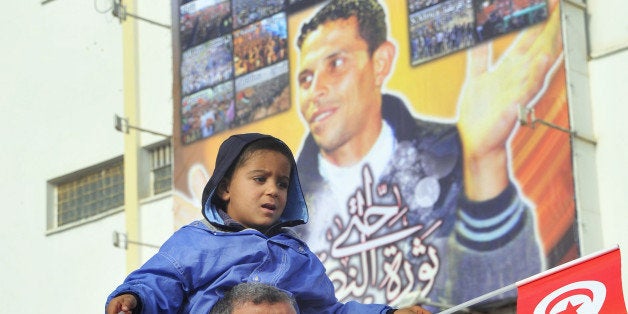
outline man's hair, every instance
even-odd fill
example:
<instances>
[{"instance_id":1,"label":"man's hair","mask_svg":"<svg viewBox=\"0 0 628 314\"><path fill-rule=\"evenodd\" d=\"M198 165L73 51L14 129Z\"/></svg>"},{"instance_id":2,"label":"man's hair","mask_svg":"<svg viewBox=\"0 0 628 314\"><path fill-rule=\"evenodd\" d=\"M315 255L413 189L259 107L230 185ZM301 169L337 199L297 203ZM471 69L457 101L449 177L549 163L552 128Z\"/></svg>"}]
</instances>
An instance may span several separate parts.
<instances>
[{"instance_id":1,"label":"man's hair","mask_svg":"<svg viewBox=\"0 0 628 314\"><path fill-rule=\"evenodd\" d=\"M316 14L310 21L303 24L297 43L298 48L300 49L308 34L316 29L321 25L325 23L341 19L346 19L355 16L358 22L358 28L360 36L367 42L369 54L372 54L380 45L386 41L387 35L387 28L384 10L377 0L331 0L320 10Z\"/></svg>"},{"instance_id":2,"label":"man's hair","mask_svg":"<svg viewBox=\"0 0 628 314\"><path fill-rule=\"evenodd\" d=\"M231 314L236 307L245 305L247 303L252 303L256 305L263 304L289 303L292 307L296 309L295 299L286 292L270 285L257 282L245 282L237 285L227 292L223 298L218 301L212 309L209 314Z\"/></svg>"},{"instance_id":3,"label":"man's hair","mask_svg":"<svg viewBox=\"0 0 628 314\"><path fill-rule=\"evenodd\" d=\"M294 162L294 158L292 152L286 144L278 139L273 137L264 137L247 144L234 162L230 166L218 185L218 192L225 188L225 186L231 179L235 170L247 161L256 151L265 150L275 151L285 156L293 166ZM212 202L225 210L225 205L224 201L218 195L214 195ZM290 174L291 176L294 170L292 165Z\"/></svg>"}]
</instances>

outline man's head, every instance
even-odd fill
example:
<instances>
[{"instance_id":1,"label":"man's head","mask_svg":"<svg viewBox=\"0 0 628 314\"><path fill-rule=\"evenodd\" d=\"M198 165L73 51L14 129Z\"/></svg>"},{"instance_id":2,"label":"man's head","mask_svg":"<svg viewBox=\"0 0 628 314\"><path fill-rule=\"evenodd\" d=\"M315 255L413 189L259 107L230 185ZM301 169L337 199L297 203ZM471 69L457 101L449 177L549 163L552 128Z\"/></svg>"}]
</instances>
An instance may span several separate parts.
<instances>
[{"instance_id":1,"label":"man's head","mask_svg":"<svg viewBox=\"0 0 628 314\"><path fill-rule=\"evenodd\" d=\"M272 286L261 283L243 283L237 285L228 292L225 295L212 309L210 314L296 314L296 305L294 299L286 292Z\"/></svg>"},{"instance_id":2,"label":"man's head","mask_svg":"<svg viewBox=\"0 0 628 314\"><path fill-rule=\"evenodd\" d=\"M298 90L300 110L323 156L333 163L340 165L350 165L360 160L370 149L379 135L382 126L381 109L381 88L392 67L395 53L394 45L385 39L387 33L383 8L374 0L343 0L331 1L324 7L308 22L303 25L297 44L300 49L298 64Z\"/></svg>"},{"instance_id":3,"label":"man's head","mask_svg":"<svg viewBox=\"0 0 628 314\"><path fill-rule=\"evenodd\" d=\"M356 17L358 24L358 31L361 37L367 42L370 55L383 43L387 40L387 28L384 11L381 5L375 0L342 0L340 1L330 1L327 5L317 12L315 16L301 27L301 32L298 39L297 44L300 50L302 48L303 42L310 32L316 30L320 25L341 19L348 19L351 17Z\"/></svg>"}]
</instances>

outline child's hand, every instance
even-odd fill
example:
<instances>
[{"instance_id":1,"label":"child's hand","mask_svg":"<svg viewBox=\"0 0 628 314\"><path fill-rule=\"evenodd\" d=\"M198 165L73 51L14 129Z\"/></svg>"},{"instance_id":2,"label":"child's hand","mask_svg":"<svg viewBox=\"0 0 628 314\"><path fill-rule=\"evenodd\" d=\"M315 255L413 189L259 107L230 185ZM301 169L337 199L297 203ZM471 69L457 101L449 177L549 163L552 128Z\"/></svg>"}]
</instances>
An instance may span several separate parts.
<instances>
[{"instance_id":1,"label":"child's hand","mask_svg":"<svg viewBox=\"0 0 628 314\"><path fill-rule=\"evenodd\" d=\"M107 306L106 311L107 314L118 314L122 313L127 314L133 313L132 311L137 305L137 301L135 297L131 294L122 294L112 299Z\"/></svg>"},{"instance_id":2,"label":"child's hand","mask_svg":"<svg viewBox=\"0 0 628 314\"><path fill-rule=\"evenodd\" d=\"M396 314L431 314L431 312L419 306L414 306L410 307L399 309L394 312Z\"/></svg>"}]
</instances>

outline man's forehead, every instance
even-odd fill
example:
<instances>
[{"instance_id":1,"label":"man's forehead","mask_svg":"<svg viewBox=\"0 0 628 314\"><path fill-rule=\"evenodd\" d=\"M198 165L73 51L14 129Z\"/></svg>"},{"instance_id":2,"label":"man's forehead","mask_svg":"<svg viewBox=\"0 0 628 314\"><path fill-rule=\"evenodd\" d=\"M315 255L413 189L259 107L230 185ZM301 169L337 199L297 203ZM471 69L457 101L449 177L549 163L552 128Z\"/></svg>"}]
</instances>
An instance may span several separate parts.
<instances>
[{"instance_id":1,"label":"man's forehead","mask_svg":"<svg viewBox=\"0 0 628 314\"><path fill-rule=\"evenodd\" d=\"M283 302L271 303L266 302L258 304L251 302L246 302L246 303L235 307L232 312L232 314L297 314L293 306L287 302Z\"/></svg>"},{"instance_id":2,"label":"man's forehead","mask_svg":"<svg viewBox=\"0 0 628 314\"><path fill-rule=\"evenodd\" d=\"M349 19L339 19L325 22L317 28L309 33L305 39L299 53L299 58L301 63L305 63L320 59L329 57L331 55L344 51L351 51L367 49L368 45L364 39L359 34L357 20L354 16Z\"/></svg>"}]
</instances>

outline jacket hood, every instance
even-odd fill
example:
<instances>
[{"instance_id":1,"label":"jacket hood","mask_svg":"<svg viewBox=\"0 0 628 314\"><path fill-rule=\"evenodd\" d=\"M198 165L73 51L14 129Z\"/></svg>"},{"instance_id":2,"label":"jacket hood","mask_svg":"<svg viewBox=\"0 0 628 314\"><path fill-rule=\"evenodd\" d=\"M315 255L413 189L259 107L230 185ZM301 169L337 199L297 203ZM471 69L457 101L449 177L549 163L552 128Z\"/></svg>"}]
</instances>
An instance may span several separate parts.
<instances>
[{"instance_id":1,"label":"jacket hood","mask_svg":"<svg viewBox=\"0 0 628 314\"><path fill-rule=\"evenodd\" d=\"M217 156L214 170L212 175L204 189L202 199L202 212L204 216L210 223L225 226L226 223L219 213L219 209L214 201L214 196L216 189L232 164L236 162L241 153L247 145L255 141L265 138L271 138L287 148L287 151L291 151L283 141L269 135L254 133L249 133L245 134L239 134L231 136L221 144ZM308 213L307 208L299 180L298 173L294 158L291 153L290 160L292 167L285 208L279 220L275 226L294 226L306 223L308 220Z\"/></svg>"}]
</instances>

